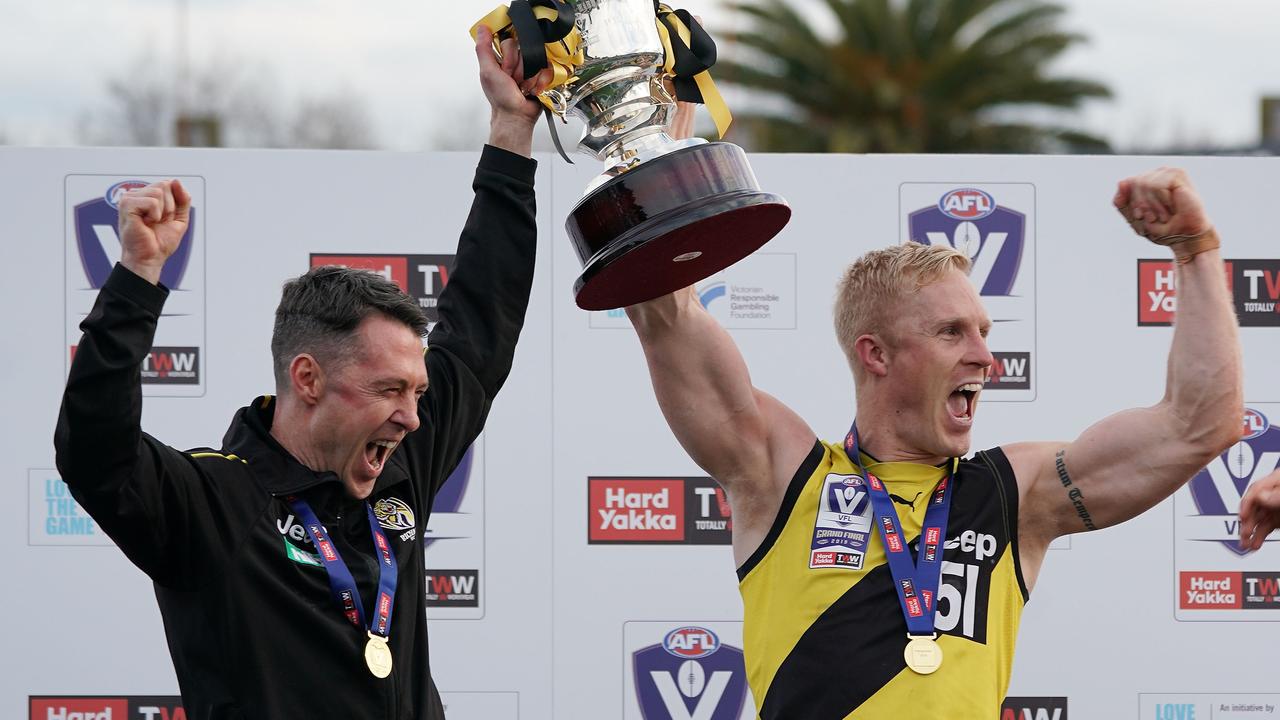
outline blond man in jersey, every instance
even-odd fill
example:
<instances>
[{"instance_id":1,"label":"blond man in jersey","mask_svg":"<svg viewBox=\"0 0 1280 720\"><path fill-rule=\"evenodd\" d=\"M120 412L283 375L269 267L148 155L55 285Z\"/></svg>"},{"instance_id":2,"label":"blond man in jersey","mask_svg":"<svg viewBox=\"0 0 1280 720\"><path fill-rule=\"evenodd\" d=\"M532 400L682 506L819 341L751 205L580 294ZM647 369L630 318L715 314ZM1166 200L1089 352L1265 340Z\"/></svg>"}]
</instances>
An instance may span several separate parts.
<instances>
[{"instance_id":1,"label":"blond man in jersey","mask_svg":"<svg viewBox=\"0 0 1280 720\"><path fill-rule=\"evenodd\" d=\"M821 442L803 418L751 383L746 364L730 337L701 306L691 288L627 309L644 349L658 401L675 435L694 460L727 490L734 520L733 548L745 610L744 640L748 679L763 720L908 717L987 718L997 711L1007 689L1020 614L1053 538L1124 522L1160 502L1238 438L1242 405L1239 348L1217 235L1185 173L1164 168L1120 182L1114 203L1137 233L1171 249L1177 265L1178 316L1168 360L1166 392L1153 406L1116 413L1089 427L1073 442L1014 442L958 460L970 452L970 435L981 390L994 359L985 341L992 323L967 276L969 258L951 248L908 244L869 252L847 269L836 305L836 331L855 378L858 453L846 453L851 444ZM918 558L922 523L952 470L946 528L943 533L940 579L929 604L942 662L931 675L909 670L905 657L908 600L900 598L873 503L856 503L864 471L884 481L909 558ZM1081 324L1081 350L1076 367L1089 367L1088 327Z\"/></svg>"}]
</instances>

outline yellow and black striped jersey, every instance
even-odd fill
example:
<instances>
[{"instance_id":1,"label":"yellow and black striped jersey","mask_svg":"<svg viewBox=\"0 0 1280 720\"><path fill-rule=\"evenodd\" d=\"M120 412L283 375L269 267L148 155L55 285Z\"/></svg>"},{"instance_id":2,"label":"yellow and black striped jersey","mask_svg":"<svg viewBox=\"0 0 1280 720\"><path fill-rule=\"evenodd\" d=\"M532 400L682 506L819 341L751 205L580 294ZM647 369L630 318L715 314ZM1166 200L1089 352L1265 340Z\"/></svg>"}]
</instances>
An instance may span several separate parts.
<instances>
[{"instance_id":1,"label":"yellow and black striped jersey","mask_svg":"<svg viewBox=\"0 0 1280 720\"><path fill-rule=\"evenodd\" d=\"M960 462L955 478L936 605L936 626L945 660L932 675L918 675L905 666L906 625L869 502L861 502L845 480L858 472L840 445L818 441L791 481L775 521L760 546L738 571L744 607L744 650L749 682L762 720L835 720L843 718L989 718L997 713L1008 686L1020 616L1027 597L1016 548L1018 493L1012 469L1001 449L987 450ZM866 470L885 482L914 558L928 499L947 468L900 462L880 463L863 454Z\"/></svg>"}]
</instances>

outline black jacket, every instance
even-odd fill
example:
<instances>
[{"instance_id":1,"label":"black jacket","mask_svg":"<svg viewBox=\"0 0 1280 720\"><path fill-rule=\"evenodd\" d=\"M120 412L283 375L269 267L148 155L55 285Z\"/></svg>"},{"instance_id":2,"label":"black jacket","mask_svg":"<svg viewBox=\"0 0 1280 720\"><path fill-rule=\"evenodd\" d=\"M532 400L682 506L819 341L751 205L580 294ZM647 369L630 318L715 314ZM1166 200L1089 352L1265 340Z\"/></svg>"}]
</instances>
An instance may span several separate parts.
<instances>
[{"instance_id":1,"label":"black jacket","mask_svg":"<svg viewBox=\"0 0 1280 720\"><path fill-rule=\"evenodd\" d=\"M400 575L389 641L395 658L391 676L381 681L367 671L362 654L367 636L347 621L332 598L325 569L313 564L315 551L283 497L295 493L311 504L356 580L366 611L371 610L378 576L364 503L348 498L336 474L313 472L294 460L269 434L274 408L272 397L259 398L236 414L219 450L176 451L141 431L140 365L150 348L167 291L117 265L81 327L84 333L71 366L55 437L58 468L74 496L138 567L153 579L187 715L194 720L244 718L319 718L440 719L444 713L429 672L422 535L437 491L482 428L491 403L508 374L531 288L536 240L533 161L486 146L474 180L475 200L459 243L455 267L439 302L439 320L430 335L426 360L429 388L419 406L421 428L405 438L387 463L370 497L396 555Z\"/></svg>"}]
</instances>

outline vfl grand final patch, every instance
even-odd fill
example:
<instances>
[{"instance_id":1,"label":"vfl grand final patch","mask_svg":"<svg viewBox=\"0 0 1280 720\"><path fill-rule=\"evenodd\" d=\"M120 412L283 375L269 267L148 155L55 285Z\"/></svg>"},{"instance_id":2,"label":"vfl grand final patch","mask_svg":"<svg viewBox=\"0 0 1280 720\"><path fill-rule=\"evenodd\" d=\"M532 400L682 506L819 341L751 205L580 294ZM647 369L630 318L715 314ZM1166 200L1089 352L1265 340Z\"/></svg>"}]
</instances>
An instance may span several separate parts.
<instances>
[{"instance_id":1,"label":"vfl grand final patch","mask_svg":"<svg viewBox=\"0 0 1280 720\"><path fill-rule=\"evenodd\" d=\"M865 486L865 480L860 476L829 473L824 480L811 543L809 568L828 568L861 569L872 526L870 498Z\"/></svg>"}]
</instances>

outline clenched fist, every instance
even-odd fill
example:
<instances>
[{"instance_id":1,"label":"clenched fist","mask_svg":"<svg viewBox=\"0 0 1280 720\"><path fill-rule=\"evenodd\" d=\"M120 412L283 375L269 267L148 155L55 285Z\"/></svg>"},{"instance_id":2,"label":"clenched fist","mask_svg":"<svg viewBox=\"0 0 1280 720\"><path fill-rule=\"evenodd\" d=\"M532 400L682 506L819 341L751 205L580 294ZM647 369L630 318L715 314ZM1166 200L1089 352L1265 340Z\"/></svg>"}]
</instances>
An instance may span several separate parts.
<instances>
[{"instance_id":1,"label":"clenched fist","mask_svg":"<svg viewBox=\"0 0 1280 720\"><path fill-rule=\"evenodd\" d=\"M120 263L136 274L154 284L158 284L164 263L177 249L188 228L191 203L191 196L177 179L153 183L143 188L129 191L122 196L119 203L119 233L122 250Z\"/></svg>"},{"instance_id":2,"label":"clenched fist","mask_svg":"<svg viewBox=\"0 0 1280 720\"><path fill-rule=\"evenodd\" d=\"M1219 241L1198 194L1183 169L1163 167L1120 181L1112 202L1137 234L1155 243L1170 246L1178 260L1185 261L1196 254L1218 247Z\"/></svg>"}]
</instances>

